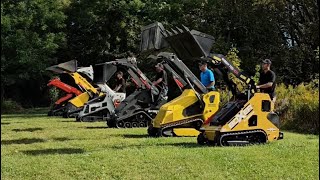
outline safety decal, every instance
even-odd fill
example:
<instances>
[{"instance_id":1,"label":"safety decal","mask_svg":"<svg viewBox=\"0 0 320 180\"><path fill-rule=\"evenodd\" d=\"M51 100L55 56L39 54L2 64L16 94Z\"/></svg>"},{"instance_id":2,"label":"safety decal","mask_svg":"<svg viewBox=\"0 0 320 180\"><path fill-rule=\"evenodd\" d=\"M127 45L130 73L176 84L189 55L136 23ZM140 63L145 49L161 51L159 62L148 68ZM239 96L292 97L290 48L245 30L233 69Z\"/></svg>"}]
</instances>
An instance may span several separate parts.
<instances>
[{"instance_id":1,"label":"safety decal","mask_svg":"<svg viewBox=\"0 0 320 180\"><path fill-rule=\"evenodd\" d=\"M229 128L231 129L233 128L245 118L252 112L253 112L253 108L251 104L249 104L249 105L236 114L234 118L228 123Z\"/></svg>"}]
</instances>

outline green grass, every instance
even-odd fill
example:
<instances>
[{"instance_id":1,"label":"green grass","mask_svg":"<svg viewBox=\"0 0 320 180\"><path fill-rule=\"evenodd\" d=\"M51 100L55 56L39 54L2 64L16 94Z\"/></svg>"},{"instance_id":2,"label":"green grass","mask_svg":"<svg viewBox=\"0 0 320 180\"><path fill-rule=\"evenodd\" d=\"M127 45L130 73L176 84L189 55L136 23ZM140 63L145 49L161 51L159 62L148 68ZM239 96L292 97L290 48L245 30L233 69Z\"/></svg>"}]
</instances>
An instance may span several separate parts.
<instances>
[{"instance_id":1,"label":"green grass","mask_svg":"<svg viewBox=\"0 0 320 180\"><path fill-rule=\"evenodd\" d=\"M212 147L196 145L196 137L180 138L147 138L145 128L133 129L107 129L104 122L88 123L78 123L71 119L47 117L43 114L18 114L14 115L1 115L1 179L125 179L257 179L319 179L319 136L313 135L307 135L285 132L283 140L268 144L244 147Z\"/></svg>"}]
</instances>

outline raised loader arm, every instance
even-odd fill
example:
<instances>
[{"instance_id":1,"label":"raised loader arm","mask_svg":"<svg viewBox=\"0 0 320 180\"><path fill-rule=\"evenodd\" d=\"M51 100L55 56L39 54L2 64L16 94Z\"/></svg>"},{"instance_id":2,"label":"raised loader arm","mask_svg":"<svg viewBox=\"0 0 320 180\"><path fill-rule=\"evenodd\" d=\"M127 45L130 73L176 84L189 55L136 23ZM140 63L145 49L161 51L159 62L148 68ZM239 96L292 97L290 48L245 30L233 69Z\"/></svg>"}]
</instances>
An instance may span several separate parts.
<instances>
[{"instance_id":1,"label":"raised loader arm","mask_svg":"<svg viewBox=\"0 0 320 180\"><path fill-rule=\"evenodd\" d=\"M202 58L206 61L210 60L209 61L209 63L213 65L216 68L222 73L223 77L231 91L232 91L233 95L237 95L237 91L235 83L228 78L228 72L231 73L247 85L250 91L248 92L251 93L255 93L256 91L256 86L254 81L251 77L247 76L244 72L242 72L230 62L228 61L226 57L220 54L211 54L207 57L209 58ZM248 96L250 96L249 93Z\"/></svg>"},{"instance_id":2,"label":"raised loader arm","mask_svg":"<svg viewBox=\"0 0 320 180\"><path fill-rule=\"evenodd\" d=\"M171 69L174 69L177 74L179 74L180 79L182 79L186 82L191 82L187 84L196 89L196 91L202 94L207 92L207 90L206 88L200 81L191 71L174 53L164 52L162 52L158 54L158 58L159 58L165 62Z\"/></svg>"},{"instance_id":3,"label":"raised loader arm","mask_svg":"<svg viewBox=\"0 0 320 180\"><path fill-rule=\"evenodd\" d=\"M134 62L132 62L126 58L121 58L123 59L118 59L115 61L108 62L100 64L96 64L98 65L102 65L107 64L112 65L116 67L119 66L123 67L127 70L130 75L132 80L136 85L139 88L151 90L152 97L152 101L154 101L154 96L158 95L160 93L159 89L152 84L152 83L142 72L136 65ZM108 77L104 77L104 79L107 79L111 77L111 75L108 75Z\"/></svg>"},{"instance_id":4,"label":"raised loader arm","mask_svg":"<svg viewBox=\"0 0 320 180\"><path fill-rule=\"evenodd\" d=\"M170 65L165 62L161 63L163 64L165 69L166 69L167 72L171 72L173 77L173 79L181 91L182 91L182 90L187 84L183 79L182 77L178 75L178 74Z\"/></svg>"},{"instance_id":5,"label":"raised loader arm","mask_svg":"<svg viewBox=\"0 0 320 180\"><path fill-rule=\"evenodd\" d=\"M155 27L156 31L159 31L158 35L158 46L154 46L154 49L161 49L167 44L173 49L178 58L183 60L200 61L206 61L210 64L214 66L215 70L221 75L233 94L233 95L237 95L239 93L234 82L229 79L228 74L229 72L235 75L239 79L248 85L250 90L249 92L254 93L256 90L255 84L252 78L249 77L239 70L222 55L220 54L211 54L210 51L214 42L214 38L210 35L194 30L190 30L184 26L171 28L170 30L165 30L161 23L158 22L148 26L151 27ZM144 47L148 47L151 45L145 43ZM142 34L147 32L146 30Z\"/></svg>"},{"instance_id":6,"label":"raised loader arm","mask_svg":"<svg viewBox=\"0 0 320 180\"><path fill-rule=\"evenodd\" d=\"M75 88L71 86L60 81L60 79L56 78L52 80L46 85L49 86L54 86L70 94L71 93L76 95L80 95L82 92Z\"/></svg>"},{"instance_id":7,"label":"raised loader arm","mask_svg":"<svg viewBox=\"0 0 320 180\"><path fill-rule=\"evenodd\" d=\"M158 54L158 57L163 59L168 65L173 68L177 70L176 71L180 73L183 78L183 80L185 80L189 86L189 88L193 89L202 106L204 106L204 104L200 95L200 94L204 94L208 92L207 88L202 84L199 80L191 71L182 61L177 58L175 54L166 52L162 52Z\"/></svg>"},{"instance_id":8,"label":"raised loader arm","mask_svg":"<svg viewBox=\"0 0 320 180\"><path fill-rule=\"evenodd\" d=\"M87 79L80 75L77 71L77 62L76 60L72 60L70 61L49 67L45 70L48 70L58 74L67 73L71 75L74 79L76 84L83 90L91 93L88 94L91 96L92 96L95 94L99 94L99 93L96 88L91 85L88 81Z\"/></svg>"}]
</instances>

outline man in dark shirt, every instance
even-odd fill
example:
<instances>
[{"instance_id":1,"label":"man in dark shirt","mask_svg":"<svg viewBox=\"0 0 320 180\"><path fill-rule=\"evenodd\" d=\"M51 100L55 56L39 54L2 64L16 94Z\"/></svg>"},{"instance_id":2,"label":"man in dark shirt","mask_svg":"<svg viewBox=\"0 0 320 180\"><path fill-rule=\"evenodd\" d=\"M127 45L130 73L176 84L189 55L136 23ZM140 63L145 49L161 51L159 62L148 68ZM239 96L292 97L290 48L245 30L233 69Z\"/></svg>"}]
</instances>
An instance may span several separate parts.
<instances>
[{"instance_id":1,"label":"man in dark shirt","mask_svg":"<svg viewBox=\"0 0 320 180\"><path fill-rule=\"evenodd\" d=\"M114 90L114 91L119 92L125 93L126 91L126 83L124 78L123 77L123 72L119 71L116 73L117 80L116 78L116 86Z\"/></svg>"},{"instance_id":2,"label":"man in dark shirt","mask_svg":"<svg viewBox=\"0 0 320 180\"><path fill-rule=\"evenodd\" d=\"M257 87L257 89L261 89L259 90L264 93L268 93L270 96L272 101L275 102L276 98L275 88L276 86L276 82L275 84L276 77L275 73L271 70L270 71L271 61L270 59L266 59L262 61L262 70L260 73L259 83Z\"/></svg>"},{"instance_id":3,"label":"man in dark shirt","mask_svg":"<svg viewBox=\"0 0 320 180\"><path fill-rule=\"evenodd\" d=\"M160 63L159 63L154 67L156 67L157 75L156 74L156 79L153 83L153 85L158 86L161 88L161 95L164 99L167 95L168 91L168 85L167 74L165 70L164 71L164 66Z\"/></svg>"}]
</instances>

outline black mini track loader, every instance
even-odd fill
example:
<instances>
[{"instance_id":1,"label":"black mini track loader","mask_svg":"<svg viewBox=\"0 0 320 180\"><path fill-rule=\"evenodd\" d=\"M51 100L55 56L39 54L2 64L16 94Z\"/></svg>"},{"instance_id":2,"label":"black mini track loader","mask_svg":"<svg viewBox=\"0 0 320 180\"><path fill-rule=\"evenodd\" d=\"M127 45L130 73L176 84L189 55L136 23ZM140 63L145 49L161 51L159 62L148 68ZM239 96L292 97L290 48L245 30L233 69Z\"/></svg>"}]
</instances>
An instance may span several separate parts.
<instances>
[{"instance_id":1,"label":"black mini track loader","mask_svg":"<svg viewBox=\"0 0 320 180\"><path fill-rule=\"evenodd\" d=\"M137 81L142 85L135 91L124 100L120 104L115 110L115 113L111 115L110 119L107 120L108 127L125 128L147 127L150 123L151 119L156 115L162 105L167 102L167 97L163 97L160 95L162 90L159 86L154 86L150 80L136 67L132 70L136 71L139 78ZM186 83L171 67L164 63L164 67L170 75L174 80L176 84L179 88L183 88L186 84Z\"/></svg>"}]
</instances>

